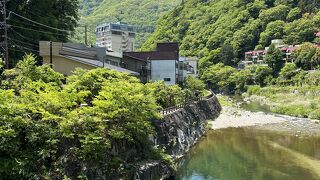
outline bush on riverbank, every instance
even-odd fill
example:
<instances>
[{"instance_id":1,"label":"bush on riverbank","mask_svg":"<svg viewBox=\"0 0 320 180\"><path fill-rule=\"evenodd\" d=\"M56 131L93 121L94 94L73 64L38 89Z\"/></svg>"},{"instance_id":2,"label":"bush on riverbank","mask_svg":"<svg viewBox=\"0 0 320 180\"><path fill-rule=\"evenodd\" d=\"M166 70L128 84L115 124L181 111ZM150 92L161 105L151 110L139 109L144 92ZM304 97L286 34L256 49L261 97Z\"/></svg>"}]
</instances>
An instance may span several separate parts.
<instances>
[{"instance_id":1,"label":"bush on riverbank","mask_svg":"<svg viewBox=\"0 0 320 180\"><path fill-rule=\"evenodd\" d=\"M313 119L320 119L320 86L310 86L304 85L306 86L290 86L284 87L276 86L272 86L261 88L258 86L252 86L248 88L248 93L243 95L249 99L255 95L262 97L266 99L263 103L267 103L270 107L270 111L277 113L282 114L299 117L303 117ZM258 98L254 98L256 99L252 101L254 101Z\"/></svg>"}]
</instances>

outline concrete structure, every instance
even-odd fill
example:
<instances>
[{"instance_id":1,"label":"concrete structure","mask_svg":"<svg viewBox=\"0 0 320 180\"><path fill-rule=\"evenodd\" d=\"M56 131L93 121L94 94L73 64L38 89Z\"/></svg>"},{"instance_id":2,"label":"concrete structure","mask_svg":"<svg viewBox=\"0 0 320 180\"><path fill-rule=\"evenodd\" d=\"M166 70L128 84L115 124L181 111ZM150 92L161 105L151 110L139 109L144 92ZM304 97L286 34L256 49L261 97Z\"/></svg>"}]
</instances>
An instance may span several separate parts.
<instances>
[{"instance_id":1,"label":"concrete structure","mask_svg":"<svg viewBox=\"0 0 320 180\"><path fill-rule=\"evenodd\" d=\"M179 63L179 48L178 43L158 43L157 46L156 51L144 52L124 52L123 55L125 57L129 57L135 59L139 59L144 61L145 70L146 70L148 74L146 79L156 81L163 80L166 84L171 85L182 83L181 78L184 75L179 73L178 65Z\"/></svg>"},{"instance_id":2,"label":"concrete structure","mask_svg":"<svg viewBox=\"0 0 320 180\"><path fill-rule=\"evenodd\" d=\"M179 74L181 74L183 75L179 77L182 78L178 81L183 81L187 76L191 76L196 77L198 76L198 58L196 57L180 57L179 60Z\"/></svg>"},{"instance_id":3,"label":"concrete structure","mask_svg":"<svg viewBox=\"0 0 320 180\"><path fill-rule=\"evenodd\" d=\"M82 44L63 43L57 42L52 42L52 57L53 55L52 61L53 69L56 71L61 73L65 75L69 75L77 68L81 68L90 70L96 68L105 68L131 74L135 76L139 76L139 73L122 68L108 63L107 58L106 52L105 48L89 48ZM40 41L39 44L40 50L39 48L40 54L43 58L43 64L50 64L50 42L44 41Z\"/></svg>"},{"instance_id":4,"label":"concrete structure","mask_svg":"<svg viewBox=\"0 0 320 180\"><path fill-rule=\"evenodd\" d=\"M142 58L131 56L130 53L128 54L125 53L122 58L120 65L123 68L133 71L138 72L140 75L140 81L143 83L148 83L151 78L151 68L150 61L147 60Z\"/></svg>"},{"instance_id":5,"label":"concrete structure","mask_svg":"<svg viewBox=\"0 0 320 180\"><path fill-rule=\"evenodd\" d=\"M134 51L134 43L135 35L134 28L131 26L126 24L116 23L110 23L106 24L103 24L96 27L96 45L99 47L106 47L108 51L121 52L125 52Z\"/></svg>"}]
</instances>

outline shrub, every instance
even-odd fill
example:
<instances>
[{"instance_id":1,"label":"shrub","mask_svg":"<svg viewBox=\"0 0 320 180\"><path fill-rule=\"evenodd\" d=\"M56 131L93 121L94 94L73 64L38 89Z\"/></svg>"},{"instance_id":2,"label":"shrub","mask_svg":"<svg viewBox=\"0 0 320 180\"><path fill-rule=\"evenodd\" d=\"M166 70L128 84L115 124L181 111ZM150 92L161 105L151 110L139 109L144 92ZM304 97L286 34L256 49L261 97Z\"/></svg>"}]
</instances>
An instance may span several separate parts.
<instances>
[{"instance_id":1,"label":"shrub","mask_svg":"<svg viewBox=\"0 0 320 180\"><path fill-rule=\"evenodd\" d=\"M260 86L256 85L252 86L249 86L247 93L250 95L259 95L261 90Z\"/></svg>"}]
</instances>

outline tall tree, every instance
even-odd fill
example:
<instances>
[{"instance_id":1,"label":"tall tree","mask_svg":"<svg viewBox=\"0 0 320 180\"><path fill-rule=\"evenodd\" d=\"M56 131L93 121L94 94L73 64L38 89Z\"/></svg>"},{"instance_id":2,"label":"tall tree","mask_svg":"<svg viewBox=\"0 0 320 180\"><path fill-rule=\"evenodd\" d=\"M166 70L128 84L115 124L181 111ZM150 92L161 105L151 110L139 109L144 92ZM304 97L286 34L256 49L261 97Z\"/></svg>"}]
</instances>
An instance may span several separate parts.
<instances>
[{"instance_id":1,"label":"tall tree","mask_svg":"<svg viewBox=\"0 0 320 180\"><path fill-rule=\"evenodd\" d=\"M9 39L9 48L11 67L16 63L15 59L21 59L21 56L28 52L38 54L39 49L38 45L40 40L51 41L59 41L66 42L69 36L77 25L78 18L78 0L12 0L7 2L7 8L9 12L8 24L10 24L8 33ZM28 19L39 23L37 24L26 19ZM40 25L41 24L52 27L51 28Z\"/></svg>"},{"instance_id":2,"label":"tall tree","mask_svg":"<svg viewBox=\"0 0 320 180\"><path fill-rule=\"evenodd\" d=\"M305 43L301 45L301 47L294 52L293 55L294 60L297 66L305 70L310 70L315 68L319 65L316 56L316 51L320 48L315 47L312 43ZM316 57L313 59L314 55Z\"/></svg>"},{"instance_id":3,"label":"tall tree","mask_svg":"<svg viewBox=\"0 0 320 180\"><path fill-rule=\"evenodd\" d=\"M281 51L277 48L276 48L274 44L271 44L267 52L267 54L265 58L265 60L269 67L272 68L273 73L274 75L278 75L278 74L282 68L284 66L285 62L283 59Z\"/></svg>"}]
</instances>

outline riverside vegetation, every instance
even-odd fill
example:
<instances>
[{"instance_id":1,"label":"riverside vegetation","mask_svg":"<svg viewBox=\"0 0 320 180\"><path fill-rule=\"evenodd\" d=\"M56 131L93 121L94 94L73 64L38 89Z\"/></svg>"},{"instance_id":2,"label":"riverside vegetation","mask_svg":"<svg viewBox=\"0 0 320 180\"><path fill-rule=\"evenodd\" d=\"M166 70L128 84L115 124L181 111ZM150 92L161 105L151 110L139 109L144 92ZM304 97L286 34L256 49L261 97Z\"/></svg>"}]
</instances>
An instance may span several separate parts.
<instances>
[{"instance_id":1,"label":"riverside vegetation","mask_svg":"<svg viewBox=\"0 0 320 180\"><path fill-rule=\"evenodd\" d=\"M299 117L304 117L314 119L320 119L320 106L319 102L320 88L320 73L319 66L320 64L319 57L320 48L315 48L307 43L301 46L293 55L295 62L284 64L282 58L280 51L271 47L269 52L266 56L266 60L269 64L269 66L251 66L243 70L239 71L230 66L224 66L222 63L211 66L202 73L202 78L208 85L212 89L217 92L222 92L226 94L239 94L248 100L256 101L263 105L269 105L272 112ZM318 67L313 70L311 70L311 67ZM303 60L299 58L303 56Z\"/></svg>"},{"instance_id":2,"label":"riverside vegetation","mask_svg":"<svg viewBox=\"0 0 320 180\"><path fill-rule=\"evenodd\" d=\"M188 84L195 81L190 79L186 81L189 90L184 90L178 86L167 86L162 82L157 82L145 84L141 84L138 79L129 75L100 68L89 71L78 69L71 76L66 77L52 70L48 65L36 66L35 58L31 55L27 55L14 69L8 70L1 68L0 75L0 168L0 177L6 179L41 179L86 178L85 173L94 174L98 171L110 177L115 174L124 176L134 168L135 163L148 159L169 161L168 157L160 147L156 148L151 145L148 140L149 135L155 133L154 128L150 123L150 119L161 119L161 115L158 113L160 109L180 103L184 100L185 92L192 92L196 90L203 90L204 86L201 82Z\"/></svg>"}]
</instances>

